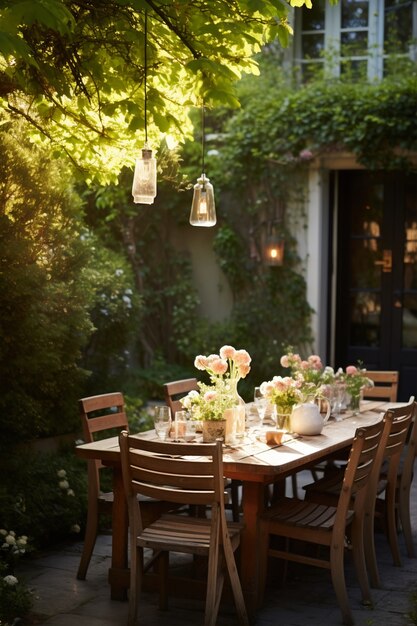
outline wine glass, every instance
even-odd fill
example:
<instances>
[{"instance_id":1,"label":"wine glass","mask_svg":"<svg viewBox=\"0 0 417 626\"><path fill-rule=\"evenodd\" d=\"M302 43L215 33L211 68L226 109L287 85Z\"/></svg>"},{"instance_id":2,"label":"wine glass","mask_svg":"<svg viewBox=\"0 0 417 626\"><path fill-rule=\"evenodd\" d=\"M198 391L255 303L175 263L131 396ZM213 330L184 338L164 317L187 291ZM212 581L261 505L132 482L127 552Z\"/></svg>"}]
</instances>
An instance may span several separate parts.
<instances>
[{"instance_id":1,"label":"wine glass","mask_svg":"<svg viewBox=\"0 0 417 626\"><path fill-rule=\"evenodd\" d=\"M154 410L154 427L158 438L164 441L168 438L172 423L170 407L166 406L156 406Z\"/></svg>"}]
</instances>

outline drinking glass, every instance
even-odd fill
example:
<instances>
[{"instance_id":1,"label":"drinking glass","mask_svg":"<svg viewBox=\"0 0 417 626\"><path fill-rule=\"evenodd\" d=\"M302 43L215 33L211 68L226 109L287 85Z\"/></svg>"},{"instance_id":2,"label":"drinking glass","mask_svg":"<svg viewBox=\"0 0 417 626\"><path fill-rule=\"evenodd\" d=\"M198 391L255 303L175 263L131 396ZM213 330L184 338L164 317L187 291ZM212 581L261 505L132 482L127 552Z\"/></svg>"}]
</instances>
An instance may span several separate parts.
<instances>
[{"instance_id":1,"label":"drinking glass","mask_svg":"<svg viewBox=\"0 0 417 626\"><path fill-rule=\"evenodd\" d=\"M255 407L257 411L258 416L257 425L262 425L265 415L268 404L268 401L262 393L260 387L255 387L254 392L254 401Z\"/></svg>"},{"instance_id":2,"label":"drinking glass","mask_svg":"<svg viewBox=\"0 0 417 626\"><path fill-rule=\"evenodd\" d=\"M170 407L166 406L157 406L154 410L154 427L158 438L164 441L168 438L172 423Z\"/></svg>"},{"instance_id":3,"label":"drinking glass","mask_svg":"<svg viewBox=\"0 0 417 626\"><path fill-rule=\"evenodd\" d=\"M342 419L341 415L346 387L343 383L336 383L332 385L330 401L331 405L331 412L333 416L336 421L340 421Z\"/></svg>"},{"instance_id":4,"label":"drinking glass","mask_svg":"<svg viewBox=\"0 0 417 626\"><path fill-rule=\"evenodd\" d=\"M174 439L176 441L185 441L186 437L187 425L187 413L185 410L175 411L175 417L173 425Z\"/></svg>"}]
</instances>

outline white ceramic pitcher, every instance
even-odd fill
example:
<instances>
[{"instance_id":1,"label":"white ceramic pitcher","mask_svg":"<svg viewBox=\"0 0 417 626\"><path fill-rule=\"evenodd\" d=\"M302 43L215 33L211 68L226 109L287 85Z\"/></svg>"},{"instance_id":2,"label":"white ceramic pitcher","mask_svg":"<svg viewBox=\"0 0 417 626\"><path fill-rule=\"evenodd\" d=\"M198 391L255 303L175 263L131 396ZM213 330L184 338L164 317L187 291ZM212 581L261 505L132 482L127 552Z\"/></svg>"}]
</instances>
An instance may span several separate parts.
<instances>
[{"instance_id":1,"label":"white ceramic pitcher","mask_svg":"<svg viewBox=\"0 0 417 626\"><path fill-rule=\"evenodd\" d=\"M294 406L291 415L291 429L292 431L301 435L317 435L321 433L324 425L330 416L330 403L327 401L327 411L324 417L320 413L318 405L312 402L299 404Z\"/></svg>"}]
</instances>

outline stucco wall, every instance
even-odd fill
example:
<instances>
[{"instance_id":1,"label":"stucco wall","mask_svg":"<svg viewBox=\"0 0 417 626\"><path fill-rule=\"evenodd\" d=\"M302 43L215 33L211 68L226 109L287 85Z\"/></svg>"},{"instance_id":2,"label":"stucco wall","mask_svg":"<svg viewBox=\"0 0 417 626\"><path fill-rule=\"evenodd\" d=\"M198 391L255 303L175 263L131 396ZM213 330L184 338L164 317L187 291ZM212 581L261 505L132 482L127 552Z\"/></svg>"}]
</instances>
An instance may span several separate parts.
<instances>
[{"instance_id":1,"label":"stucco wall","mask_svg":"<svg viewBox=\"0 0 417 626\"><path fill-rule=\"evenodd\" d=\"M228 317L232 309L233 299L226 277L219 267L212 246L216 227L210 228L183 226L174 235L174 243L178 249L185 250L190 254L192 263L194 284L198 292L200 300L200 314L212 321L220 321Z\"/></svg>"}]
</instances>

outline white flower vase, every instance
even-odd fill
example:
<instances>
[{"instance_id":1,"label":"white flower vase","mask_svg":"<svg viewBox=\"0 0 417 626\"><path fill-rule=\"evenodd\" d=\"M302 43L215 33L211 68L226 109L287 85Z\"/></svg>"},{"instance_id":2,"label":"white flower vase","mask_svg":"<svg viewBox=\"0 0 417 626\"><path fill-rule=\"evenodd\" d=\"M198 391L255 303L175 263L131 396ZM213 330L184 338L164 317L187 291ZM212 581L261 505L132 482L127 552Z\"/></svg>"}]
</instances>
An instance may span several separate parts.
<instances>
[{"instance_id":1,"label":"white flower vase","mask_svg":"<svg viewBox=\"0 0 417 626\"><path fill-rule=\"evenodd\" d=\"M235 410L236 408L236 439L243 439L245 434L246 424L246 406L245 402L238 393L237 388L237 381L231 381L232 385L232 392L234 396L236 403Z\"/></svg>"},{"instance_id":2,"label":"white flower vase","mask_svg":"<svg viewBox=\"0 0 417 626\"><path fill-rule=\"evenodd\" d=\"M236 445L238 442L237 431L237 427L239 419L239 406L229 408L224 411L224 416L226 420L225 435L225 443L231 445Z\"/></svg>"}]
</instances>

